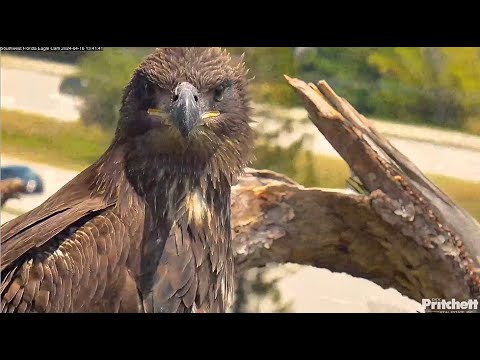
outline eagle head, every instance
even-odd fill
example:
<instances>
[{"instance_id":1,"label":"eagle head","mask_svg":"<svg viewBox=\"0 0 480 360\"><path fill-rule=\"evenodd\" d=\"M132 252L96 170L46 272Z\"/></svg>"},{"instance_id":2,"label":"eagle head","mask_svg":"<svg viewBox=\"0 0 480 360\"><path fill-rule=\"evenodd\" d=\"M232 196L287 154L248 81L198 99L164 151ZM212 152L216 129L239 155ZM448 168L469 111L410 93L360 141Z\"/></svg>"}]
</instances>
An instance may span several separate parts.
<instances>
[{"instance_id":1,"label":"eagle head","mask_svg":"<svg viewBox=\"0 0 480 360\"><path fill-rule=\"evenodd\" d=\"M249 160L251 151L252 133L250 126L246 71L243 63L233 64L231 57L226 51L219 48L193 48L160 48L146 58L135 71L130 82L125 89L122 103L121 116L117 130L117 138L134 143L152 155L161 154L174 157L178 160L187 160L201 163L216 157L219 162L221 158L231 167L243 167Z\"/></svg>"}]
</instances>

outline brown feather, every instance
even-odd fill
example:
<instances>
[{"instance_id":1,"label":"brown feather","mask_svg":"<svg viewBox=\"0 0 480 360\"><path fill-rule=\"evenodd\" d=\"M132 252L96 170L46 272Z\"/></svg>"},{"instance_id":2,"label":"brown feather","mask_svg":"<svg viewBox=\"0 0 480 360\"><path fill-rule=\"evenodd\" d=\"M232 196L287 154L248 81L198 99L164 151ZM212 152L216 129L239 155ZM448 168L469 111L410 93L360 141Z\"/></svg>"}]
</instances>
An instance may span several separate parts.
<instances>
[{"instance_id":1,"label":"brown feather","mask_svg":"<svg viewBox=\"0 0 480 360\"><path fill-rule=\"evenodd\" d=\"M233 287L233 258L230 228L230 193L232 181L251 160L253 133L250 126L246 73L243 65L232 66L230 56L217 48L161 48L145 59L135 71L123 94L120 118L112 144L101 157L41 205L9 222L1 227L1 302L2 312L132 312L136 311L159 312L187 312L226 311ZM186 140L175 127L154 128L147 111L150 106L169 107L175 87L182 82L189 82L204 100L200 104L221 115L196 127ZM220 87L226 90L222 102L214 100L213 95Z\"/></svg>"}]
</instances>

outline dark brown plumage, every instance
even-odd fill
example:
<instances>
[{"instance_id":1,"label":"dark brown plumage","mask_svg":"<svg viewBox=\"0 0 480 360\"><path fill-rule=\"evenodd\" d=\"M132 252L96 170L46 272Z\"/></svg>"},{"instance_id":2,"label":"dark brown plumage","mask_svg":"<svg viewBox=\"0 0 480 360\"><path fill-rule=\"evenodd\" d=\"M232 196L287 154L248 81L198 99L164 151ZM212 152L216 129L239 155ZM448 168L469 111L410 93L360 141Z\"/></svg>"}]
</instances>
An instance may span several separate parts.
<instances>
[{"instance_id":1,"label":"dark brown plumage","mask_svg":"<svg viewBox=\"0 0 480 360\"><path fill-rule=\"evenodd\" d=\"M14 178L12 179L6 179L0 181L0 206L4 206L7 201L13 198L19 198L21 193L25 193L26 191L24 183L21 179Z\"/></svg>"},{"instance_id":2,"label":"dark brown plumage","mask_svg":"<svg viewBox=\"0 0 480 360\"><path fill-rule=\"evenodd\" d=\"M227 53L217 48L163 48L146 58L134 73L124 92L120 120L112 144L99 160L80 174L39 207L5 224L1 229L1 312L224 312L233 290L233 262L230 227L230 187L250 159L253 133L249 125L245 72L243 65L233 66Z\"/></svg>"}]
</instances>

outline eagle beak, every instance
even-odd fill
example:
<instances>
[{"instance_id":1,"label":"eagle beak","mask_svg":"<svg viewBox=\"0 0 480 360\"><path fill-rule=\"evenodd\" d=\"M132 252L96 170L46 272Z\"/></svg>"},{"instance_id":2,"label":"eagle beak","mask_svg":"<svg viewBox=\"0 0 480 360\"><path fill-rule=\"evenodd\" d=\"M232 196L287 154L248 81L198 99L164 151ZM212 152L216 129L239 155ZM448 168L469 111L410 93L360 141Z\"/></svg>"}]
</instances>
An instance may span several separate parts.
<instances>
[{"instance_id":1,"label":"eagle beak","mask_svg":"<svg viewBox=\"0 0 480 360\"><path fill-rule=\"evenodd\" d=\"M209 119L218 117L220 114L220 112L216 111L208 111L206 112L205 112L201 115L201 119L204 121L208 120Z\"/></svg>"},{"instance_id":2,"label":"eagle beak","mask_svg":"<svg viewBox=\"0 0 480 360\"><path fill-rule=\"evenodd\" d=\"M183 137L187 138L192 130L198 123L200 119L200 113L199 94L197 89L191 84L187 82L183 82L177 86L174 92L173 105L171 110L171 114L174 124L179 130Z\"/></svg>"}]
</instances>

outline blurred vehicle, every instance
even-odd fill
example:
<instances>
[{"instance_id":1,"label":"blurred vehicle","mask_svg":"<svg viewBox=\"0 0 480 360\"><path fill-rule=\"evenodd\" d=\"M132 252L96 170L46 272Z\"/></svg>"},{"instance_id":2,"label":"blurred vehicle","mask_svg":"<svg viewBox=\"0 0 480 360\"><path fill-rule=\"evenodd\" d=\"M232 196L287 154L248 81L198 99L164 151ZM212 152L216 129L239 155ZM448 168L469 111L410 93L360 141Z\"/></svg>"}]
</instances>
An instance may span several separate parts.
<instances>
[{"instance_id":1,"label":"blurred vehicle","mask_svg":"<svg viewBox=\"0 0 480 360\"><path fill-rule=\"evenodd\" d=\"M85 80L81 80L79 77L75 76L66 76L62 81L59 88L60 93L66 94L74 96L81 96L85 94L87 86L87 81Z\"/></svg>"},{"instance_id":2,"label":"blurred vehicle","mask_svg":"<svg viewBox=\"0 0 480 360\"><path fill-rule=\"evenodd\" d=\"M41 194L44 190L44 186L43 181L39 175L29 167L25 166L4 166L0 168L0 180L2 181L12 179L20 179L22 183L23 187L23 193L28 194Z\"/></svg>"}]
</instances>

